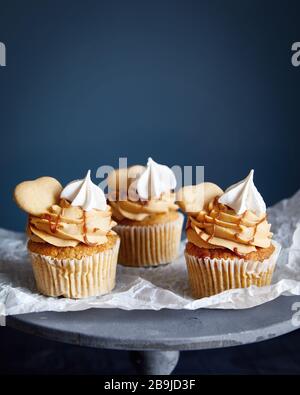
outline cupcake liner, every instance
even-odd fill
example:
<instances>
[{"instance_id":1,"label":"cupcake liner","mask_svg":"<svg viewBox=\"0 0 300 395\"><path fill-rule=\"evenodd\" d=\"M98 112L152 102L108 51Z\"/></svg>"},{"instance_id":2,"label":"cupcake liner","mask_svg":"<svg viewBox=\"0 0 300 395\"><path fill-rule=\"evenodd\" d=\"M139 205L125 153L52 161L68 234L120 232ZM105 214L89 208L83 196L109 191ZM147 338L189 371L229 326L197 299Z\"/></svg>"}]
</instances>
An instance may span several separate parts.
<instances>
[{"instance_id":1,"label":"cupcake liner","mask_svg":"<svg viewBox=\"0 0 300 395\"><path fill-rule=\"evenodd\" d=\"M183 221L183 215L178 212L179 216L176 220L165 223L141 226L118 225L113 229L117 232L121 239L121 244L118 262L123 265L134 267L144 267L155 266L168 263L177 258L179 251Z\"/></svg>"},{"instance_id":2,"label":"cupcake liner","mask_svg":"<svg viewBox=\"0 0 300 395\"><path fill-rule=\"evenodd\" d=\"M238 258L234 259L200 258L185 253L189 279L192 295L195 299L211 296L222 292L226 290L238 288L246 288L255 285L259 287L270 285L275 267L277 258L279 254L280 248L275 242L275 250L269 258L263 261L251 261Z\"/></svg>"},{"instance_id":3,"label":"cupcake liner","mask_svg":"<svg viewBox=\"0 0 300 395\"><path fill-rule=\"evenodd\" d=\"M115 286L116 269L118 253L120 242L119 237L114 246L110 249L90 256L86 256L81 259L60 259L35 253L28 251L31 258L33 270L38 290L43 294L49 296L63 296L69 298L83 298L91 296L102 295L110 292Z\"/></svg>"}]
</instances>

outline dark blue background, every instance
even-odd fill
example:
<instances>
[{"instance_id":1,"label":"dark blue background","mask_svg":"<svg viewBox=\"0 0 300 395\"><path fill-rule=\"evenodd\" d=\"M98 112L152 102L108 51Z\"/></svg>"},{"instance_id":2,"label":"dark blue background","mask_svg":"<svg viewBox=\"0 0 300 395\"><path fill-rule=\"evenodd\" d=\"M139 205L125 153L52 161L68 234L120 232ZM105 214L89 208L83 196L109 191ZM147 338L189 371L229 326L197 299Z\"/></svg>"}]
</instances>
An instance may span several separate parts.
<instances>
[{"instance_id":1,"label":"dark blue background","mask_svg":"<svg viewBox=\"0 0 300 395\"><path fill-rule=\"evenodd\" d=\"M21 230L25 224L25 217L12 202L12 189L19 181L45 175L54 176L64 183L83 176L89 167L94 172L100 164L117 165L119 156L127 156L130 163L145 162L149 154L158 161L173 165L205 165L206 179L217 183L224 187L244 177L250 168L256 168L256 183L267 203L271 204L294 193L299 187L298 165L299 137L298 115L299 111L298 93L300 86L300 69L291 65L291 44L300 40L298 1L254 1L130 0L84 1L52 0L0 1L0 40L7 46L7 67L0 67L1 193L1 215L0 226Z\"/></svg>"}]
</instances>

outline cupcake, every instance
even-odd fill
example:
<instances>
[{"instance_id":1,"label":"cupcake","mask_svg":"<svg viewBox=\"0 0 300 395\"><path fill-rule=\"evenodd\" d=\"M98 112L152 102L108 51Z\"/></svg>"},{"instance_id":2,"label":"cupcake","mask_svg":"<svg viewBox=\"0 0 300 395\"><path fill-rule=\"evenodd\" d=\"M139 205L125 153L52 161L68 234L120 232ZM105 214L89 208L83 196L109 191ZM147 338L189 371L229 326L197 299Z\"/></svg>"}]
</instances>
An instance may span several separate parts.
<instances>
[{"instance_id":1,"label":"cupcake","mask_svg":"<svg viewBox=\"0 0 300 395\"><path fill-rule=\"evenodd\" d=\"M253 169L250 174L243 180L230 187L224 192L217 185L210 183L204 183L194 186L183 187L178 194L178 203L182 209L188 216L186 230L187 240L185 254L191 291L194 298L200 298L214 295L229 289L249 287L255 285L261 287L270 284L275 266L277 255L274 244L271 242L272 234L270 230L271 225L267 222L266 206L262 197L257 190L253 181Z\"/></svg>"},{"instance_id":2,"label":"cupcake","mask_svg":"<svg viewBox=\"0 0 300 395\"><path fill-rule=\"evenodd\" d=\"M61 185L56 179L49 177L42 177L32 181L26 181L17 185L14 192L14 198L19 207L29 215L27 229L28 239L28 249L38 290L43 294L49 296L61 296L71 298L81 298L109 293L115 286L116 268L120 239L112 229L115 224L111 216L111 209L107 204L103 191L90 180L90 170L84 179L71 182L63 189Z\"/></svg>"},{"instance_id":3,"label":"cupcake","mask_svg":"<svg viewBox=\"0 0 300 395\"><path fill-rule=\"evenodd\" d=\"M133 267L146 267L169 263L178 256L183 220L183 215L177 211L179 207L175 204L176 195L174 191L176 184L175 175L169 167L157 163L150 158L146 166L133 166L127 169L120 169L113 172L108 176L109 197L113 218L118 224L114 229L121 238L121 244L119 258L119 263Z\"/></svg>"}]
</instances>

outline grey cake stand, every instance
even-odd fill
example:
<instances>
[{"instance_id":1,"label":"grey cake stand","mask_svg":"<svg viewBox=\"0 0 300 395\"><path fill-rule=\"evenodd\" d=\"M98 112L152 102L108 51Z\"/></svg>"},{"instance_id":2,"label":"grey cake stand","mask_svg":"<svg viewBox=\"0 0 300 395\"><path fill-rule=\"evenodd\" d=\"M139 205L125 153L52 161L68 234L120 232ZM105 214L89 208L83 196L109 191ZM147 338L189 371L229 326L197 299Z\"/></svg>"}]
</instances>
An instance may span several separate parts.
<instances>
[{"instance_id":1,"label":"grey cake stand","mask_svg":"<svg viewBox=\"0 0 300 395\"><path fill-rule=\"evenodd\" d=\"M273 301L254 308L243 310L217 310L201 309L192 311L184 310L172 310L150 311L141 310L127 311L116 309L92 309L83 311L58 313L54 312L34 313L7 317L7 325L16 329L53 340L89 347L128 350L132 350L132 359L139 374L171 374L177 363L180 350L198 350L234 346L266 340L292 331L298 328L292 323L292 316L296 313L292 309L293 304L300 301L300 297L287 297L282 296Z\"/></svg>"}]
</instances>

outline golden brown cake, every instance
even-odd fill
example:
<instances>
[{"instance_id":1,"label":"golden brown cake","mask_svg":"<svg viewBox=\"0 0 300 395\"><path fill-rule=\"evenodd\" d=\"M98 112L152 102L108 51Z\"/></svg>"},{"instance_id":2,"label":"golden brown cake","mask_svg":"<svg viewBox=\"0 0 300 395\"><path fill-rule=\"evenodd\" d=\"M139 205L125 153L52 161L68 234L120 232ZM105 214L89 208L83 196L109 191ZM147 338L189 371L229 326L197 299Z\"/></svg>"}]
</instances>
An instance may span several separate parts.
<instances>
[{"instance_id":1,"label":"golden brown cake","mask_svg":"<svg viewBox=\"0 0 300 395\"><path fill-rule=\"evenodd\" d=\"M221 259L236 259L242 257L229 250L222 248L208 249L210 248L202 248L198 247L191 242L187 242L185 251L190 255L192 255L198 258ZM254 251L244 255L243 259L247 260L258 261L263 261L269 258L274 252L275 248L273 244L270 244L270 246L266 248L258 248Z\"/></svg>"}]
</instances>

